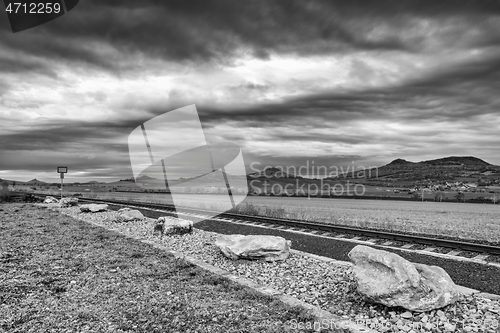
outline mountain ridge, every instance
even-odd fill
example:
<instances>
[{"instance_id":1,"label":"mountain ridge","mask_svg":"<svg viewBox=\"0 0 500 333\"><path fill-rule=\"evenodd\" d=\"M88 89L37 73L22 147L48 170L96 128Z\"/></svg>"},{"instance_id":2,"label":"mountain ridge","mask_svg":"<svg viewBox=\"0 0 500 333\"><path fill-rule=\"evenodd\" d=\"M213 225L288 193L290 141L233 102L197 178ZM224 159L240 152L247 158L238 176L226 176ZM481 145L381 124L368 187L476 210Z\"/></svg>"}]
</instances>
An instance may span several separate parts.
<instances>
[{"instance_id":1,"label":"mountain ridge","mask_svg":"<svg viewBox=\"0 0 500 333\"><path fill-rule=\"evenodd\" d=\"M451 181L456 178L479 177L483 173L489 171L500 172L500 167L489 163L479 158L472 156L450 156L441 158L416 162L412 162L399 158L385 165L375 168L364 170L369 171L372 175L375 170L375 176L367 177L353 177L356 178L377 178L392 181L421 181L425 180L444 181Z\"/></svg>"},{"instance_id":2,"label":"mountain ridge","mask_svg":"<svg viewBox=\"0 0 500 333\"><path fill-rule=\"evenodd\" d=\"M358 179L363 178L367 179L380 178L405 180L412 181L426 179L431 179L448 180L454 177L468 177L490 171L496 173L500 173L500 166L491 164L479 158L472 156L449 156L440 158L415 162L400 158L395 159L388 163L379 167L359 169L354 172L351 170L335 177L328 177L327 179L343 178ZM249 179L254 179L259 177L272 178L302 178L302 177L285 173L282 168L273 167L258 171L251 172L245 176ZM19 185L40 185L51 184L35 178L27 182L5 179L9 184L16 183ZM134 177L113 182L103 182L91 181L81 184L117 184L130 182L135 183ZM139 182L152 181L150 182L161 181L152 177L146 176L142 176L137 179ZM204 176L200 180L206 179L207 180L217 180L221 176L208 174ZM371 174L363 177L353 175L362 173L363 169L365 174ZM171 183L183 182L190 179L178 179ZM226 174L229 179L240 177Z\"/></svg>"}]
</instances>

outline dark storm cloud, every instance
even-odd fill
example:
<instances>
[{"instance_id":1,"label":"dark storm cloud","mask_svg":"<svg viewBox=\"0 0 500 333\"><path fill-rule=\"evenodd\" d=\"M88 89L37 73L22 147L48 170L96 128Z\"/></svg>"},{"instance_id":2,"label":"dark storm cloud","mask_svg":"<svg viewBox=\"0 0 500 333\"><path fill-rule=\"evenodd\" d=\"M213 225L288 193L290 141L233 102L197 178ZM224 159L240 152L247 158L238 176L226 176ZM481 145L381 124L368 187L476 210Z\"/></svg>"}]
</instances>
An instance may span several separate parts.
<instances>
[{"instance_id":1,"label":"dark storm cloud","mask_svg":"<svg viewBox=\"0 0 500 333\"><path fill-rule=\"evenodd\" d=\"M96 142L99 146L93 146L98 150L104 150L109 149L121 153L126 152L128 153L127 138L131 131L141 123L129 118L128 120L109 122L80 122L76 121L63 123L64 122L50 121L46 122L42 121L38 122L35 120L31 124L21 131L4 134L0 136L2 143L1 149L5 151L30 150L49 149L71 151L71 147L78 147L83 144L88 144L91 148ZM77 149L74 153L78 153Z\"/></svg>"},{"instance_id":2,"label":"dark storm cloud","mask_svg":"<svg viewBox=\"0 0 500 333\"><path fill-rule=\"evenodd\" d=\"M409 18L427 18L439 20L453 17L462 18L450 38L458 37L470 28L479 29L482 33L465 43L485 45L499 45L498 27L492 26L484 19L500 11L498 1L442 1L435 3L420 1L310 1L292 0L266 1L139 1L81 1L77 8L66 15L45 25L17 34L12 34L5 23L0 33L0 45L54 60L68 60L90 64L113 70L138 67L134 61L126 62L127 57L143 53L147 56L165 60L202 62L231 63L241 48L248 50L256 57L265 59L272 53L303 55L341 53L357 50L398 50L417 51L426 45L428 39L424 30L413 36L405 35L406 30L414 28ZM106 45L116 48L120 55L110 56L101 52L100 45ZM381 26L388 27L382 32L376 31Z\"/></svg>"},{"instance_id":3,"label":"dark storm cloud","mask_svg":"<svg viewBox=\"0 0 500 333\"><path fill-rule=\"evenodd\" d=\"M110 154L103 151L96 151L93 153L84 153L72 154L72 152L48 150L22 151L1 151L3 159L0 162L0 170L27 170L35 172L53 171L57 165L65 165L72 169L72 171L80 171L102 169L108 169L114 166L118 165L123 169L129 167L130 161L127 155L114 153Z\"/></svg>"},{"instance_id":4,"label":"dark storm cloud","mask_svg":"<svg viewBox=\"0 0 500 333\"><path fill-rule=\"evenodd\" d=\"M500 3L496 1L304 1L300 0L260 1L108 1L86 0L67 15L41 26L13 35L6 21L0 22L0 72L19 79L19 86L24 87L23 75L41 74L57 78L63 85L64 71L56 72L54 65L63 63L86 69L89 65L121 74L128 69L155 71L155 59L174 62L182 72L189 72L189 67L207 64L233 65L244 52L256 58L268 59L275 54L296 56L298 65L301 56L326 55L338 59L357 51L367 51L368 57L384 56L394 50L397 55L413 54L415 60L425 59L422 72L402 79L396 85L308 92L297 83L293 97L285 97L282 101L224 106L198 95L195 89L185 92L181 86L171 90L169 98L150 102L141 98L142 91L130 92L120 101L109 100L122 109L116 120L90 123L73 121L33 123L32 128L21 122L0 135L0 170L52 170L55 162L64 161L73 169L89 171L89 175L117 177L131 172L126 137L135 127L154 116L186 105L184 96L194 99L188 104L196 103L203 125L208 131L219 124L230 124L236 131L220 134L230 141L246 143L244 135L252 128L267 130L258 139L260 144L276 141L283 142L283 154L289 153L295 157L278 157L247 152L248 161L259 161L266 165L303 165L308 158L294 151L286 142L345 144L351 146L375 142L393 143L399 147L419 149L440 132L425 126L431 122L442 122L447 125L495 133L495 124L476 122L475 117L493 115L498 112L500 101L496 97L500 88L500 58L497 54L486 57L483 52L455 64L442 62L443 50L453 53L467 52L474 48L491 53L500 45ZM361 131L349 133L334 131L356 121L419 125L417 143L411 133L392 132L367 135ZM253 93L272 93L280 87L272 80L256 83L242 78L224 87L233 96L244 96L251 102ZM12 98L4 101L11 114L0 114L0 121L14 123L16 109L38 107L44 103L42 96L31 96L25 102ZM356 155L343 156L328 148L318 148L317 152L330 156L316 158L321 165L344 164L369 157ZM362 82L379 69L354 59L352 75ZM105 103L114 89L85 93L95 101ZM9 89L17 82L0 81L0 98ZM67 91L60 89L65 101L84 99L84 94L71 97ZM456 138L452 136L440 139L447 151ZM445 64L439 68L430 70L435 63ZM85 82L85 71L76 71ZM416 23L420 19L426 22L422 27ZM144 71L137 71L136 78L144 75ZM485 138L478 136L473 145ZM488 141L489 148L497 146Z\"/></svg>"},{"instance_id":5,"label":"dark storm cloud","mask_svg":"<svg viewBox=\"0 0 500 333\"><path fill-rule=\"evenodd\" d=\"M0 72L7 73L20 73L25 72L38 73L50 76L56 78L57 74L47 65L40 61L33 60L29 60L24 58L6 57L0 56Z\"/></svg>"},{"instance_id":6,"label":"dark storm cloud","mask_svg":"<svg viewBox=\"0 0 500 333\"><path fill-rule=\"evenodd\" d=\"M270 85L251 83L253 82L246 82L238 85L236 85L229 87L230 92L231 91L235 91L246 92L246 91L251 90L264 91L269 90L270 86Z\"/></svg>"},{"instance_id":7,"label":"dark storm cloud","mask_svg":"<svg viewBox=\"0 0 500 333\"><path fill-rule=\"evenodd\" d=\"M16 65L11 64L8 68L3 66L0 69L11 73L12 68L23 69L29 73L34 70L54 76L46 64L35 65L28 62L23 58L23 54L28 54L54 62L66 62L70 61L74 64L90 64L101 68L118 69L118 64L114 62L108 57L100 55L97 51L97 46L93 50L89 50L84 37L76 35L73 37L66 37L62 38L57 33L53 33L42 28L39 30L33 29L27 30L24 35L13 34L5 28L0 33L0 45L4 48L22 52L21 56L17 58L19 63ZM59 28L65 29L63 26Z\"/></svg>"},{"instance_id":8,"label":"dark storm cloud","mask_svg":"<svg viewBox=\"0 0 500 333\"><path fill-rule=\"evenodd\" d=\"M68 166L72 172L71 177L92 177L123 178L130 177L131 173L128 152L127 136L135 126L127 121L120 123L85 123L81 122L65 123L51 122L42 123L35 123L31 129L18 132L1 135L0 139L2 143L0 149L0 170L11 170L26 171L35 173L52 172L56 164Z\"/></svg>"},{"instance_id":9,"label":"dark storm cloud","mask_svg":"<svg viewBox=\"0 0 500 333\"><path fill-rule=\"evenodd\" d=\"M272 127L281 124L312 126L316 129L331 125L325 121L340 123L356 120L416 120L463 121L480 115L497 113L500 102L496 95L500 88L500 57L491 58L479 59L445 68L395 86L340 92L324 92L290 98L281 103L274 103L252 106L235 111L206 107L199 107L200 119L204 120L207 127L229 120L238 121L244 126L257 127Z\"/></svg>"},{"instance_id":10,"label":"dark storm cloud","mask_svg":"<svg viewBox=\"0 0 500 333\"><path fill-rule=\"evenodd\" d=\"M0 132L0 170L19 170L37 172L51 172L55 164L65 164L74 171L89 172L96 175L111 178L126 178L131 176L130 161L128 153L128 136L132 130L145 121L149 119L147 112L125 118L121 117L113 117L108 121L93 122L52 120L41 118L22 123L22 129L17 126L6 126L4 131ZM89 177L86 172L82 177ZM4 121L10 121L7 116Z\"/></svg>"}]
</instances>

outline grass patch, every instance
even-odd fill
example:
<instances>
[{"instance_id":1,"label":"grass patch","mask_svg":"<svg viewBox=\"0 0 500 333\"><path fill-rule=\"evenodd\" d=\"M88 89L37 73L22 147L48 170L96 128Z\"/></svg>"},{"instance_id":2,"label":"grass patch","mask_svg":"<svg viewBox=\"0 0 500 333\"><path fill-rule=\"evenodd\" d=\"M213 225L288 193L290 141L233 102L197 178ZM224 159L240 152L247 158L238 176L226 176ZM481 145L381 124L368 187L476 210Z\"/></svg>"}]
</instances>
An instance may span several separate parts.
<instances>
[{"instance_id":1,"label":"grass patch","mask_svg":"<svg viewBox=\"0 0 500 333\"><path fill-rule=\"evenodd\" d=\"M129 239L111 231L84 223L45 209L39 209L30 205L9 204L2 206L0 244L0 331L16 332L45 331L58 332L286 332L286 322L294 319L300 321L313 319L300 309L289 307L272 298L257 294L227 279L213 274L143 243Z\"/></svg>"},{"instance_id":2,"label":"grass patch","mask_svg":"<svg viewBox=\"0 0 500 333\"><path fill-rule=\"evenodd\" d=\"M231 209L227 212L232 213L253 216L261 216L275 218L281 218L283 219L288 217L289 215L287 211L284 207L268 206L258 206L251 203L245 202L247 203L242 203Z\"/></svg>"}]
</instances>

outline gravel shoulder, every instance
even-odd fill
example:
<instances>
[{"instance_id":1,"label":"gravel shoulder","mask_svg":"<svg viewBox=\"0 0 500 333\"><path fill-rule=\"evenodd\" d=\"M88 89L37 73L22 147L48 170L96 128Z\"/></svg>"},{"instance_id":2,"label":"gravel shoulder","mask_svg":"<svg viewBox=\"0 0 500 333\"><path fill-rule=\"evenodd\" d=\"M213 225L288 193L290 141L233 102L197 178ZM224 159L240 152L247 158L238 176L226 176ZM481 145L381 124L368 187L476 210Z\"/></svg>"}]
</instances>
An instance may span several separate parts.
<instances>
[{"instance_id":1,"label":"gravel shoulder","mask_svg":"<svg viewBox=\"0 0 500 333\"><path fill-rule=\"evenodd\" d=\"M293 248L338 260L345 261L349 261L348 253L357 244L331 238L325 238L273 229L256 227L220 221L216 223L209 221L205 221L195 224L197 228L208 231L212 231L224 234L238 233L247 234L257 233L281 236L292 240ZM390 250L410 261L430 265L436 265L445 269L452 278L455 283L470 288L479 290L483 292L495 294L500 294L500 284L497 279L500 275L500 268L472 262L460 261L421 254L414 252L409 252L395 248ZM377 244L372 246L377 248Z\"/></svg>"},{"instance_id":2,"label":"gravel shoulder","mask_svg":"<svg viewBox=\"0 0 500 333\"><path fill-rule=\"evenodd\" d=\"M458 302L440 310L423 313L412 313L400 308L388 308L384 306L369 303L356 292L354 278L348 267L341 265L334 265L299 254L292 254L287 261L280 263L255 262L242 260L236 261L227 260L213 244L218 234L210 231L197 229L190 235L166 237L160 239L152 234L154 219L147 218L144 222L118 223L114 222L117 213L113 211L91 214L80 213L78 208L59 209L65 214L88 220L107 228L111 228L128 235L144 238L199 259L237 275L243 276L261 284L266 285L337 315L380 331L423 332L499 332L500 310L500 302L473 295L464 297ZM233 227L220 222L218 231L222 233L256 233L256 228L246 230L240 225ZM292 249L305 250L306 246L295 238L292 242ZM260 229L259 234L270 234L264 229ZM202 221L196 227L205 229ZM283 233L284 237L290 239L289 233ZM319 238L311 237L317 242ZM350 249L345 249L346 254Z\"/></svg>"}]
</instances>

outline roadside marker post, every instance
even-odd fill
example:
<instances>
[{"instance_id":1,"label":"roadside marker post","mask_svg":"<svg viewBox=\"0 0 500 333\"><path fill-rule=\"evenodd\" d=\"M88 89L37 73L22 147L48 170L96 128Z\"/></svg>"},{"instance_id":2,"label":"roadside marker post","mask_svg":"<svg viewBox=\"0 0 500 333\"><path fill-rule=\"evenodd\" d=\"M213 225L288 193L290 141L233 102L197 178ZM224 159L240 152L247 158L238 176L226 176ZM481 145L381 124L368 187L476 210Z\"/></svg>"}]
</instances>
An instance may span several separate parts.
<instances>
[{"instance_id":1,"label":"roadside marker post","mask_svg":"<svg viewBox=\"0 0 500 333\"><path fill-rule=\"evenodd\" d=\"M66 167L57 167L57 171L60 175L61 183L61 194L60 196L62 201L63 195L63 184L64 174L68 172L68 168Z\"/></svg>"}]
</instances>

